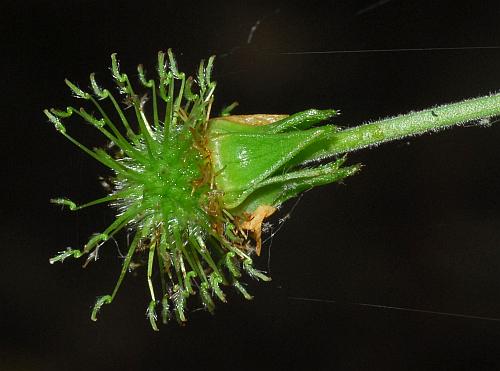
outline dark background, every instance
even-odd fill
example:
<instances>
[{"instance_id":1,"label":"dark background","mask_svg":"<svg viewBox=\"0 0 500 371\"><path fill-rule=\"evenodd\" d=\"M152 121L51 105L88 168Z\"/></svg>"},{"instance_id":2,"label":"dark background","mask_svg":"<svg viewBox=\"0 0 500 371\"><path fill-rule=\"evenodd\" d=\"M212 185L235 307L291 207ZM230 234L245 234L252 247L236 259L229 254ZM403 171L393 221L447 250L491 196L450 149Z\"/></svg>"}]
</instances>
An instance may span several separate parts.
<instances>
[{"instance_id":1,"label":"dark background","mask_svg":"<svg viewBox=\"0 0 500 371\"><path fill-rule=\"evenodd\" d=\"M2 93L1 102L2 161L2 197L0 232L0 370L125 370L212 369L431 370L492 370L500 368L500 322L350 305L355 302L500 318L500 204L498 194L500 178L500 125L489 128L460 128L351 154L349 163L364 162L363 172L340 185L328 186L306 193L272 242L270 265L272 283L248 283L255 298L251 303L232 293L228 304L220 304L214 317L200 310L190 313L187 327L171 323L154 334L144 314L148 301L145 273L127 277L114 304L104 307L96 324L89 317L94 298L112 290L121 264L113 243L104 249L100 260L83 270L78 260L50 266L47 259L69 245L77 247L112 220L112 212L99 207L72 214L48 203L52 196L66 196L81 202L104 194L96 178L106 170L75 149L46 122L42 109L54 106L63 107L73 101L63 81L65 76L86 87L90 71L106 81L110 54L118 51L123 69L133 75L138 62L153 69L157 50L173 47L182 71L192 72L200 59L216 53L216 111L235 100L241 103L236 113L291 113L313 107L342 109L339 124L349 126L369 120L499 91L500 50L470 50L290 55L286 52L410 48L471 47L500 45L498 1L470 2L466 5L444 1L379 1L355 1L253 2L243 6L233 2L111 1L39 1L35 4L6 2L1 6ZM89 145L105 144L92 128L74 123L72 133ZM268 252L256 264L267 271ZM275 223L292 208L293 202L284 206ZM304 301L296 297L333 300L338 302ZM258 20L260 24L248 44L249 33Z\"/></svg>"}]
</instances>

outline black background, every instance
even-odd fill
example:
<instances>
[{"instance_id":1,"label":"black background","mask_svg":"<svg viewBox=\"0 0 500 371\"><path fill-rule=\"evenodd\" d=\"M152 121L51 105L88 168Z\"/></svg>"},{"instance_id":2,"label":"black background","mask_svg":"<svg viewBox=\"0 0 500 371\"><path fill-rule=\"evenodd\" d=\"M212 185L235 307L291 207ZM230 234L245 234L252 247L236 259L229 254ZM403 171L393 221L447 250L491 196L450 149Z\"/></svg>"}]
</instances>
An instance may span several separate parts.
<instances>
[{"instance_id":1,"label":"black background","mask_svg":"<svg viewBox=\"0 0 500 371\"><path fill-rule=\"evenodd\" d=\"M80 246L91 233L100 230L112 220L111 212L102 207L73 214L47 203L52 196L66 196L81 202L104 194L96 178L106 170L75 149L47 123L42 109L54 106L63 107L73 101L63 81L65 76L86 87L90 71L106 81L110 54L118 51L123 69L133 75L138 62L154 68L156 51L173 47L182 71L193 71L200 59L216 53L216 111L235 100L241 103L236 113L291 113L313 107L342 109L338 124L349 126L369 120L499 91L500 50L473 50L290 55L280 53L304 51L499 46L499 5L496 0L465 4L439 1L382 1L372 9L365 8L377 0L361 1L251 2L244 6L233 2L111 1L38 1L36 5L3 2L1 14L2 84L1 108L2 158L2 198L0 232L0 370L106 370L231 369L442 370L491 370L500 368L500 322L350 305L357 302L500 318L500 204L498 196L500 126L459 128L351 154L350 163L364 162L364 171L340 185L328 186L306 193L272 242L270 265L272 283L248 283L255 298L251 303L232 293L228 304L220 304L214 317L202 311L191 312L185 328L172 323L154 334L144 316L148 298L144 271L127 278L114 304L104 307L96 324L88 317L95 297L111 291L121 264L115 247L110 243L99 261L82 270L75 260L51 266L47 259L67 246ZM105 144L92 128L75 123L70 130L88 145ZM296 298L334 299L337 303L303 301ZM268 270L268 252L256 264ZM275 223L292 208L293 202L284 206ZM260 19L259 25L248 44L251 28Z\"/></svg>"}]
</instances>

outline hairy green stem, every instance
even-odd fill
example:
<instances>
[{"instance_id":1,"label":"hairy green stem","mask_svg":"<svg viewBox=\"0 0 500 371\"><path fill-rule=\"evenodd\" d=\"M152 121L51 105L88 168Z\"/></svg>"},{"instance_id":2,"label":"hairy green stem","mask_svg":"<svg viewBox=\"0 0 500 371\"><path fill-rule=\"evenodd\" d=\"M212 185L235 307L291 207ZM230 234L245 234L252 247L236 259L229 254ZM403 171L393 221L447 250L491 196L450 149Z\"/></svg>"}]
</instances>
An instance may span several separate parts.
<instances>
[{"instance_id":1,"label":"hairy green stem","mask_svg":"<svg viewBox=\"0 0 500 371\"><path fill-rule=\"evenodd\" d=\"M487 119L500 115L500 93L487 96L466 100L433 108L381 120L333 133L324 143L323 148L315 153L308 156L309 161L349 152L389 141L442 129L455 125L463 124L471 121Z\"/></svg>"}]
</instances>

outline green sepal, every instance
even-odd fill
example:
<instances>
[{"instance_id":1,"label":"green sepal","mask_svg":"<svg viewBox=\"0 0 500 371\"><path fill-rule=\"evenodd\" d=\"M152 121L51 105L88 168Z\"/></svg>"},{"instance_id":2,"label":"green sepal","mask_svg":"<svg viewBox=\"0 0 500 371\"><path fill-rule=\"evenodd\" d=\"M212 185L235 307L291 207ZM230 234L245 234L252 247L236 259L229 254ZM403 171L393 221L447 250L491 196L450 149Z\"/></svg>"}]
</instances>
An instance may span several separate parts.
<instances>
[{"instance_id":1,"label":"green sepal","mask_svg":"<svg viewBox=\"0 0 500 371\"><path fill-rule=\"evenodd\" d=\"M302 192L318 186L340 181L345 178L354 174L362 168L359 164L347 167L338 168L336 162L317 167L317 168L306 169L271 178L266 181L266 185L259 188L253 193L240 205L233 211L238 214L244 212L252 212L260 205L265 205L278 206L284 202L299 195Z\"/></svg>"},{"instance_id":2,"label":"green sepal","mask_svg":"<svg viewBox=\"0 0 500 371\"><path fill-rule=\"evenodd\" d=\"M233 209L243 202L249 188L255 188L263 181L281 168L286 168L286 164L304 149L332 133L336 129L330 125L319 128L274 134L238 134L234 133L214 136L210 142L214 171L217 175L216 179L217 187L224 191L224 203L227 209Z\"/></svg>"},{"instance_id":3,"label":"green sepal","mask_svg":"<svg viewBox=\"0 0 500 371\"><path fill-rule=\"evenodd\" d=\"M332 118L338 115L338 111L332 109L326 110L309 109L289 116L270 125L261 126L262 130L265 130L266 133L272 134L297 130L302 130L307 129Z\"/></svg>"},{"instance_id":4,"label":"green sepal","mask_svg":"<svg viewBox=\"0 0 500 371\"><path fill-rule=\"evenodd\" d=\"M318 186L338 181L359 171L359 165L341 169L344 159L335 162L308 168L303 168L309 157L304 153L315 153L323 147L339 129L332 125L315 126L337 115L339 111L309 109L264 125L257 120L267 120L262 115L248 116L233 116L211 119L209 128L210 146L217 188L224 192L223 199L224 207L236 215L253 212L261 205L268 205L276 207L303 191Z\"/></svg>"},{"instance_id":5,"label":"green sepal","mask_svg":"<svg viewBox=\"0 0 500 371\"><path fill-rule=\"evenodd\" d=\"M310 109L287 116L279 120L266 125L251 125L237 122L237 120L233 120L225 113L228 108L234 109L239 103L235 102L223 110L221 117L214 118L210 120L210 136L232 133L274 134L308 129L316 125L332 118L338 115L338 111L330 109L326 110ZM239 116L233 116L236 118Z\"/></svg>"}]
</instances>

